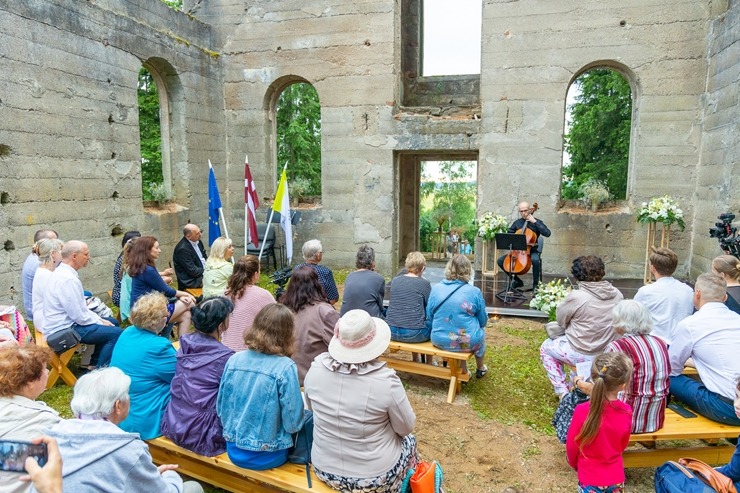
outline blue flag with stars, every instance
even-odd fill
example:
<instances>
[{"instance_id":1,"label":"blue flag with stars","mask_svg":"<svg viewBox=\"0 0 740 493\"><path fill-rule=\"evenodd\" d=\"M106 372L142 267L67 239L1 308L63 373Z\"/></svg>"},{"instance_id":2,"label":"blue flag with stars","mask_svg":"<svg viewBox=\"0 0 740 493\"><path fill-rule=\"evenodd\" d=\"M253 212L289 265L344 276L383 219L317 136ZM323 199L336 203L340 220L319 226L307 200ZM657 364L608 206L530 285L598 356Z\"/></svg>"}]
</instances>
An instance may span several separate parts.
<instances>
[{"instance_id":1,"label":"blue flag with stars","mask_svg":"<svg viewBox=\"0 0 740 493\"><path fill-rule=\"evenodd\" d=\"M209 209L209 246L212 245L215 240L221 236L221 230L219 222L219 210L222 206L217 185L214 171L212 167L210 167L208 183Z\"/></svg>"}]
</instances>

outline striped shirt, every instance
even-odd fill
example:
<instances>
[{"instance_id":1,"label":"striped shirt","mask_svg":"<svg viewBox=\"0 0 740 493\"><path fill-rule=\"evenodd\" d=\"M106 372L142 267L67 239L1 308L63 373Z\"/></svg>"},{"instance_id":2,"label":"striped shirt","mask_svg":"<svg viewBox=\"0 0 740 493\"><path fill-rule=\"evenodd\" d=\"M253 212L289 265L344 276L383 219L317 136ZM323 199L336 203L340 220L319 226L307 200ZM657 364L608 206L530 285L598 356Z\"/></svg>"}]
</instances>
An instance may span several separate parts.
<instances>
[{"instance_id":1,"label":"striped shirt","mask_svg":"<svg viewBox=\"0 0 740 493\"><path fill-rule=\"evenodd\" d=\"M606 347L605 352L623 352L629 356L634 365L632 379L625 401L631 406L633 411L632 424L632 433L645 433L659 430L664 425L664 416L669 386L670 367L667 346L661 338L650 335L627 334L612 342Z\"/></svg>"},{"instance_id":2,"label":"striped shirt","mask_svg":"<svg viewBox=\"0 0 740 493\"><path fill-rule=\"evenodd\" d=\"M255 285L247 285L241 298L234 300L234 309L229 319L229 324L227 330L222 334L221 341L224 345L234 351L242 351L246 349L244 341L244 334L251 329L255 318L258 312L263 308L268 305L276 302L271 293L263 288Z\"/></svg>"},{"instance_id":3,"label":"striped shirt","mask_svg":"<svg viewBox=\"0 0 740 493\"><path fill-rule=\"evenodd\" d=\"M389 305L386 316L386 322L393 327L408 329L425 329L426 309L431 290L430 282L422 277L399 275L391 281L391 288Z\"/></svg>"}]
</instances>

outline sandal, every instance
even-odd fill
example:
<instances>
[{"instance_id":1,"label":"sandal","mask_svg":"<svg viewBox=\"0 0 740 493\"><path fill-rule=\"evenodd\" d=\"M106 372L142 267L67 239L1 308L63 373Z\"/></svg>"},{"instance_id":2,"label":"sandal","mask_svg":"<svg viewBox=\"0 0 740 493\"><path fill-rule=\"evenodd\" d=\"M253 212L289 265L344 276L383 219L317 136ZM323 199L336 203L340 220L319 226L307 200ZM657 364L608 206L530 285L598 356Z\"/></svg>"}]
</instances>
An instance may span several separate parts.
<instances>
[{"instance_id":1,"label":"sandal","mask_svg":"<svg viewBox=\"0 0 740 493\"><path fill-rule=\"evenodd\" d=\"M479 379L482 378L487 374L488 370L487 366L484 365L483 369L477 369L476 372L475 376Z\"/></svg>"}]
</instances>

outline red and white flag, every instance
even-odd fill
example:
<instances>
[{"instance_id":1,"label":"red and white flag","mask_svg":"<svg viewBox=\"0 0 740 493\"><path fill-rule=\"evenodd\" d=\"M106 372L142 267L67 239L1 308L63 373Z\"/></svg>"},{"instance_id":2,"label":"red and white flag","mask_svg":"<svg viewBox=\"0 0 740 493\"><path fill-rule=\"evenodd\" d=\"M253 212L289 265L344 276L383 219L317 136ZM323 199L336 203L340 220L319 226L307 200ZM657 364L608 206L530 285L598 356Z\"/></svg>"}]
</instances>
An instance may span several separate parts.
<instances>
[{"instance_id":1,"label":"red and white flag","mask_svg":"<svg viewBox=\"0 0 740 493\"><path fill-rule=\"evenodd\" d=\"M258 194L251 174L248 162L248 158L245 158L245 220L246 222L245 229L248 233L248 241L244 243L250 242L256 246L258 246L258 237L256 217L256 210L259 206Z\"/></svg>"}]
</instances>

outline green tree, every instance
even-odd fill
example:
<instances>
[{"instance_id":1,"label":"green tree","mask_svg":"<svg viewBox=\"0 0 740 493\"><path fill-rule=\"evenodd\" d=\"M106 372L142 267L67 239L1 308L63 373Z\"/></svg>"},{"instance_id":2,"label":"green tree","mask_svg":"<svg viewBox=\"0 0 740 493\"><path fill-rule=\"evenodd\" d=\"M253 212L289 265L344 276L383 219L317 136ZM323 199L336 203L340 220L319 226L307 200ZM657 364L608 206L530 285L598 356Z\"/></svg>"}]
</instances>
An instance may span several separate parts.
<instances>
[{"instance_id":1,"label":"green tree","mask_svg":"<svg viewBox=\"0 0 740 493\"><path fill-rule=\"evenodd\" d=\"M176 10L182 10L182 0L162 0L163 3Z\"/></svg>"},{"instance_id":2,"label":"green tree","mask_svg":"<svg viewBox=\"0 0 740 493\"><path fill-rule=\"evenodd\" d=\"M151 186L163 183L161 144L160 109L157 88L151 74L147 69L142 67L139 72L138 85L139 123L142 183L143 200L152 200Z\"/></svg>"},{"instance_id":3,"label":"green tree","mask_svg":"<svg viewBox=\"0 0 740 493\"><path fill-rule=\"evenodd\" d=\"M307 194L312 195L321 195L321 125L320 104L317 92L311 84L305 83L295 83L287 87L280 95L277 104L276 126L277 140L277 160L278 176L287 161L288 166L287 171L289 182L293 182L297 179L301 178L308 181Z\"/></svg>"},{"instance_id":4,"label":"green tree","mask_svg":"<svg viewBox=\"0 0 740 493\"><path fill-rule=\"evenodd\" d=\"M577 78L573 83L578 91L573 104L568 107L571 117L570 131L565 135L565 148L570 157L570 163L563 168L561 195L563 199L581 199L580 186L592 178L606 183L613 197L617 199L626 199L628 158L630 140L632 105L631 89L627 80L617 71L610 69L594 69L586 72Z\"/></svg>"}]
</instances>

